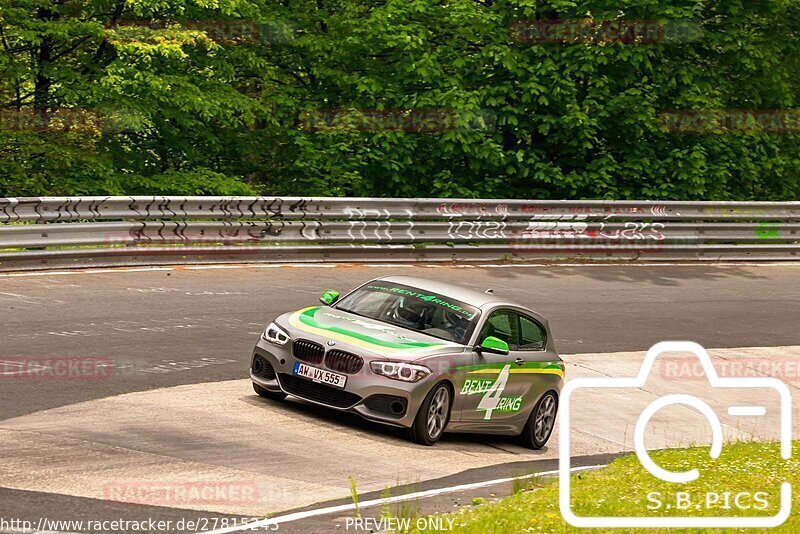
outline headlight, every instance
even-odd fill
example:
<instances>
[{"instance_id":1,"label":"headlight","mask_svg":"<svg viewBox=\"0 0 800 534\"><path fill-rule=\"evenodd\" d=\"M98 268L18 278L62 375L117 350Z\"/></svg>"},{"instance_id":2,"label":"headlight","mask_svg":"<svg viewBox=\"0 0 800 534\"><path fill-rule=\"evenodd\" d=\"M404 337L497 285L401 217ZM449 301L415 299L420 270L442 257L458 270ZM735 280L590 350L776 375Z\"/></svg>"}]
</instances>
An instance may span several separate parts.
<instances>
[{"instance_id":1,"label":"headlight","mask_svg":"<svg viewBox=\"0 0 800 534\"><path fill-rule=\"evenodd\" d=\"M290 339L289 335L283 330L274 323L270 323L270 324L265 330L260 337L264 340L277 345L285 345Z\"/></svg>"},{"instance_id":2,"label":"headlight","mask_svg":"<svg viewBox=\"0 0 800 534\"><path fill-rule=\"evenodd\" d=\"M431 374L432 371L427 367L420 365L399 362L383 361L374 361L370 363L371 370L377 374L392 379L408 382L415 382L420 380Z\"/></svg>"}]
</instances>

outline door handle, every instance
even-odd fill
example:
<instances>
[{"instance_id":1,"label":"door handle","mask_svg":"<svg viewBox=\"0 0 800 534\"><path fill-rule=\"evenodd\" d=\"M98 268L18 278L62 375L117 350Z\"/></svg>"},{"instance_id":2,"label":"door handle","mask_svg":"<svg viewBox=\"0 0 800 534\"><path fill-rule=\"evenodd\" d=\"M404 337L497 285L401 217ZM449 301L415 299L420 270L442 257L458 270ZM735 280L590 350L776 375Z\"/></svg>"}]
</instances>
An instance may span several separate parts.
<instances>
[{"instance_id":1,"label":"door handle","mask_svg":"<svg viewBox=\"0 0 800 534\"><path fill-rule=\"evenodd\" d=\"M520 365L522 365L526 362L521 358L516 358L515 360L515 364Z\"/></svg>"}]
</instances>

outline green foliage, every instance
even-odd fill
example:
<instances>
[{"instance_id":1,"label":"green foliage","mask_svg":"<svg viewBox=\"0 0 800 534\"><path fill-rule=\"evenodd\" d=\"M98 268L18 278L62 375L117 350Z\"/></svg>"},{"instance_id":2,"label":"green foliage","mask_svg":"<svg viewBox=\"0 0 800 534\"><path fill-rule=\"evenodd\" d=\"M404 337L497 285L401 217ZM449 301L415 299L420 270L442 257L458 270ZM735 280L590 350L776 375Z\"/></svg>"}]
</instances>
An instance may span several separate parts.
<instances>
[{"instance_id":1,"label":"green foliage","mask_svg":"<svg viewBox=\"0 0 800 534\"><path fill-rule=\"evenodd\" d=\"M356 485L356 482L353 476L348 476L349 485L351 498L353 502L355 510L355 517L360 519L361 515L359 505L359 498Z\"/></svg>"},{"instance_id":2,"label":"green foliage","mask_svg":"<svg viewBox=\"0 0 800 534\"><path fill-rule=\"evenodd\" d=\"M793 1L687 0L635 2L628 0L497 0L493 1L369 0L223 0L216 2L145 0L0 0L0 196L88 194L257 194L553 198L796 199L800 191L800 149L797 132L667 132L660 126L659 113L684 109L789 109L798 107L800 5ZM558 20L649 20L691 30L654 43L522 43L508 28L518 19ZM395 127L402 114L416 121L416 131ZM19 117L42 115L35 127L19 128ZM73 118L68 129L58 123L59 112ZM378 118L374 110L401 110Z\"/></svg>"}]
</instances>

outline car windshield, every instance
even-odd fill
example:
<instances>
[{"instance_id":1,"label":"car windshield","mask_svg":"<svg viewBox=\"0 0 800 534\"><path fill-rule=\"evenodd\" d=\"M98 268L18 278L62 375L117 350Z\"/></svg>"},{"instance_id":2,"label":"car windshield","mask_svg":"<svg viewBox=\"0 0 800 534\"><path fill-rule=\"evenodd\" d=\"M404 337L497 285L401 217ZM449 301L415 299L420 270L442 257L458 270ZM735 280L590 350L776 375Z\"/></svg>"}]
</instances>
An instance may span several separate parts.
<instances>
[{"instance_id":1,"label":"car windshield","mask_svg":"<svg viewBox=\"0 0 800 534\"><path fill-rule=\"evenodd\" d=\"M461 344L466 344L477 322L479 311L476 307L450 298L430 293L420 289L404 285L385 282L378 282L365 285L348 295L336 305L337 309L423 333L431 336Z\"/></svg>"}]
</instances>

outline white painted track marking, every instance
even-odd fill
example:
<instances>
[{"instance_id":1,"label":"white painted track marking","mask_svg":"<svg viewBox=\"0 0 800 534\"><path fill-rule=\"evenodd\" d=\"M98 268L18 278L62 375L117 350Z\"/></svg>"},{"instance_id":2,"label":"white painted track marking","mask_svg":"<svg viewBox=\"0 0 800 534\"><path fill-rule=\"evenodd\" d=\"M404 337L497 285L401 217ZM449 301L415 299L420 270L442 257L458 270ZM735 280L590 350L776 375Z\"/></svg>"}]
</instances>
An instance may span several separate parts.
<instances>
[{"instance_id":1,"label":"white painted track marking","mask_svg":"<svg viewBox=\"0 0 800 534\"><path fill-rule=\"evenodd\" d=\"M513 481L536 477L557 475L560 471L554 470L522 476L502 478L479 482L421 491L393 497L382 498L359 502L358 509L369 508L382 505L429 497L501 484ZM352 510L356 510L356 504L347 504L298 512L227 528L211 531L204 534L223 534L261 528L322 515ZM595 465L571 468L571 472L599 469L607 465Z\"/></svg>"}]
</instances>

